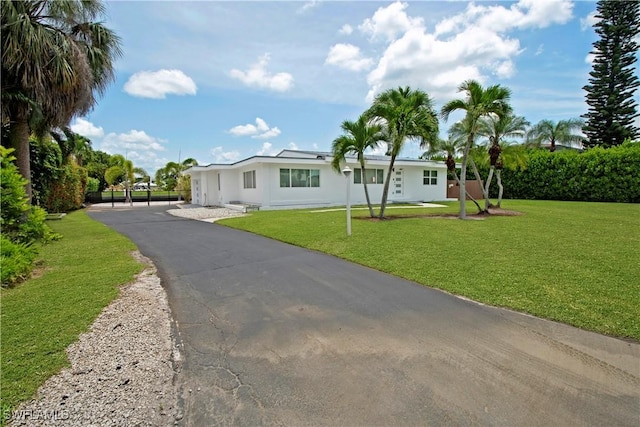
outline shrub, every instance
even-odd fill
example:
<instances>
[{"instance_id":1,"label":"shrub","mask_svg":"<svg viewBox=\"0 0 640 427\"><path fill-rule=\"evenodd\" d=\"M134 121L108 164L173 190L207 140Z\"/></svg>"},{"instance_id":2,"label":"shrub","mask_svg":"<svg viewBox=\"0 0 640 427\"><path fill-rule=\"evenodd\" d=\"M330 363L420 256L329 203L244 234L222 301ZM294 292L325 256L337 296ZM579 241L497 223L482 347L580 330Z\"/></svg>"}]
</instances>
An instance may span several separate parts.
<instances>
[{"instance_id":1,"label":"shrub","mask_svg":"<svg viewBox=\"0 0 640 427\"><path fill-rule=\"evenodd\" d=\"M45 200L45 206L48 212L67 212L81 208L84 200L85 190L88 178L86 170L80 167L73 162L69 162L62 167L58 176L58 179L53 182Z\"/></svg>"},{"instance_id":2,"label":"shrub","mask_svg":"<svg viewBox=\"0 0 640 427\"><path fill-rule=\"evenodd\" d=\"M28 277L32 269L33 263L37 253L34 247L28 244L22 243L14 243L3 235L0 235L0 279L2 287L9 287Z\"/></svg>"},{"instance_id":3,"label":"shrub","mask_svg":"<svg viewBox=\"0 0 640 427\"><path fill-rule=\"evenodd\" d=\"M87 182L86 193L89 193L96 192L100 191L100 182L97 178L88 177Z\"/></svg>"},{"instance_id":4,"label":"shrub","mask_svg":"<svg viewBox=\"0 0 640 427\"><path fill-rule=\"evenodd\" d=\"M598 147L583 152L569 151L549 152L545 150L534 150L530 152L526 167L503 171L503 181L506 198L578 201L640 203L640 143L626 142L619 146L606 149Z\"/></svg>"}]
</instances>

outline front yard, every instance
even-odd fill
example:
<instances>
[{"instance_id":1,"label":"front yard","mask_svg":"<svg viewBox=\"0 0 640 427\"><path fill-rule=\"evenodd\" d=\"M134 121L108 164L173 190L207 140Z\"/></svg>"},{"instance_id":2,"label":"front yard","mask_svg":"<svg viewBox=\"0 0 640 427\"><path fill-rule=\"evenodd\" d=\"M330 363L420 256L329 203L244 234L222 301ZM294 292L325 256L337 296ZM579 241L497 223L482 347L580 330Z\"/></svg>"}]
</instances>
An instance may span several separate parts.
<instances>
[{"instance_id":1,"label":"front yard","mask_svg":"<svg viewBox=\"0 0 640 427\"><path fill-rule=\"evenodd\" d=\"M640 340L640 205L630 204L507 200L502 204L505 209L522 212L520 216L490 216L482 220L463 221L447 218L409 218L378 221L366 220L367 210L353 210L352 237L346 237L345 211L315 212L309 210L259 211L245 217L221 220L219 224L250 231L299 246L332 254L345 259L491 305L506 307L605 334ZM456 213L458 203L445 203L447 208L396 209L391 206L385 214L394 216L414 216L421 214Z\"/></svg>"}]
</instances>

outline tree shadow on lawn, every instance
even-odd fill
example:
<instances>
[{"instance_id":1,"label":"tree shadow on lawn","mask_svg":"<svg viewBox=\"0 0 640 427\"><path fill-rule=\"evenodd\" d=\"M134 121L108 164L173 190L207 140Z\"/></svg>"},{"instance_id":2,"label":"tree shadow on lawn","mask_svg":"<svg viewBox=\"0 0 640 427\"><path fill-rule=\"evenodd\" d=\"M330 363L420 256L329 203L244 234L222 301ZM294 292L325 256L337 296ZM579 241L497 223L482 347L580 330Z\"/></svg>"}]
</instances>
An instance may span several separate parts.
<instances>
[{"instance_id":1,"label":"tree shadow on lawn","mask_svg":"<svg viewBox=\"0 0 640 427\"><path fill-rule=\"evenodd\" d=\"M391 215L387 215L382 219L375 217L353 217L356 219L374 222L393 220L415 218L435 218L456 219L460 218L458 213L439 213L437 214L413 214ZM482 212L470 214L468 212L466 219L473 220L483 220L490 216L516 216L523 215L523 213L518 211L508 210L494 207L488 209L488 212Z\"/></svg>"}]
</instances>

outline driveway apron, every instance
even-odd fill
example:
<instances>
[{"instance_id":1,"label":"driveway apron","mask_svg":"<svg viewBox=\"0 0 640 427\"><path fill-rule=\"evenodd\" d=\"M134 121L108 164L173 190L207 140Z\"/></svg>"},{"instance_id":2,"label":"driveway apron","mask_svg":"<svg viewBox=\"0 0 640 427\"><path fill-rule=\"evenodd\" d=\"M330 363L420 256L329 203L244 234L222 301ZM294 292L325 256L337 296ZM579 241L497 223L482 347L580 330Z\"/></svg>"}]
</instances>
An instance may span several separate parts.
<instances>
[{"instance_id":1,"label":"driveway apron","mask_svg":"<svg viewBox=\"0 0 640 427\"><path fill-rule=\"evenodd\" d=\"M178 376L184 415L180 423L185 426L237 425L392 426L398 425L599 426L640 426L640 345L497 308L485 306L329 256L215 224L179 218L166 213L167 206L120 210L92 208L88 214L132 239L143 254L153 260L161 274L182 345L183 365Z\"/></svg>"}]
</instances>

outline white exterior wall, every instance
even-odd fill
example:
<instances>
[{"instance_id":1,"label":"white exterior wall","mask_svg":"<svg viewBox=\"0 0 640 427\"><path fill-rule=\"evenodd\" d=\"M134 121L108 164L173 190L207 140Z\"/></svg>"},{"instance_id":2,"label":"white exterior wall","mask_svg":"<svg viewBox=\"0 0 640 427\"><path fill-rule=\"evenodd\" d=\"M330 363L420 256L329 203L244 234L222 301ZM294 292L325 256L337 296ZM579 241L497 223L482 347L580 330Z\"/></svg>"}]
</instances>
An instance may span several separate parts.
<instances>
[{"instance_id":1,"label":"white exterior wall","mask_svg":"<svg viewBox=\"0 0 640 427\"><path fill-rule=\"evenodd\" d=\"M331 168L330 159L306 158L284 158L272 157L251 159L236 165L220 165L218 170L214 168L191 172L193 203L204 205L222 205L232 202L238 202L256 205L263 209L297 208L346 205L346 178ZM446 168L445 164L412 161L396 162L395 169L402 170L402 194L395 194L395 181L390 182L388 201L393 202L435 201L446 200ZM320 187L280 187L280 168L293 169L318 169L320 173ZM352 173L349 179L351 204L367 204L362 183L355 184ZM381 200L384 184L369 183L367 186L372 204L379 204ZM256 170L256 189L244 189L243 172ZM423 185L423 170L438 170L438 185ZM383 169L386 181L388 163L380 160L367 162L367 169ZM361 167L355 160L347 165L353 170ZM218 183L218 175L220 175L220 187Z\"/></svg>"}]
</instances>

